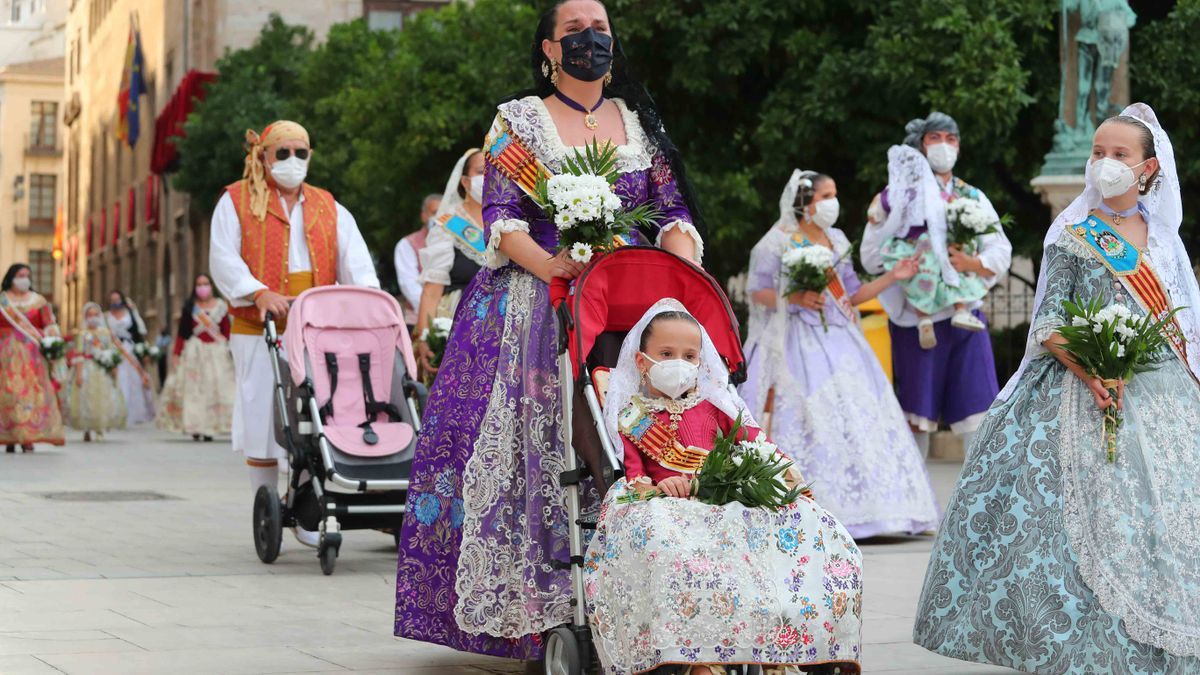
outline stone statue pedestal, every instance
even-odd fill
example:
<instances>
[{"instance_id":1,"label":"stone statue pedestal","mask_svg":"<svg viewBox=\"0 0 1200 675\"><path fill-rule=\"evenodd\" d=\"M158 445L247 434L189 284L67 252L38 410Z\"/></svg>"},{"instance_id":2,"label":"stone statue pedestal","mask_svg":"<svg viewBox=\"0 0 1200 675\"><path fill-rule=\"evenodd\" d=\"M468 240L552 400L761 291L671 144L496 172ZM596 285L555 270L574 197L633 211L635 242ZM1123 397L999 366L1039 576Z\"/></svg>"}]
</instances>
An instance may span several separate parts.
<instances>
[{"instance_id":1,"label":"stone statue pedestal","mask_svg":"<svg viewBox=\"0 0 1200 675\"><path fill-rule=\"evenodd\" d=\"M1044 173L1031 181L1031 185L1040 195L1044 203L1050 207L1052 219L1057 217L1084 189L1085 179L1083 175L1048 175ZM1080 166L1086 161L1086 157L1080 161Z\"/></svg>"}]
</instances>

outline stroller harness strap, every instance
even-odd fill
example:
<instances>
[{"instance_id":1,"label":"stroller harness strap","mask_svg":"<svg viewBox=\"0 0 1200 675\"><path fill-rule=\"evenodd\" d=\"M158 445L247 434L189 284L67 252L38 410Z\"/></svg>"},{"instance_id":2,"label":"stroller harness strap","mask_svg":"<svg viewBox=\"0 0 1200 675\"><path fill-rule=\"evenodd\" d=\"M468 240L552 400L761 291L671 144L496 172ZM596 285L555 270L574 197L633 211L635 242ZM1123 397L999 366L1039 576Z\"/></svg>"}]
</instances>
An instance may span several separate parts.
<instances>
[{"instance_id":1,"label":"stroller harness strap","mask_svg":"<svg viewBox=\"0 0 1200 675\"><path fill-rule=\"evenodd\" d=\"M399 410L389 402L380 402L376 400L370 375L371 357L369 353L357 354L362 383L366 416L365 421L358 426L363 427L363 442L369 445L376 445L380 439L370 425L377 420L378 413L387 413L390 422L398 422L402 421Z\"/></svg>"},{"instance_id":2,"label":"stroller harness strap","mask_svg":"<svg viewBox=\"0 0 1200 675\"><path fill-rule=\"evenodd\" d=\"M330 392L329 397L325 404L321 406L320 411L323 422L327 422L329 418L333 416L333 403L338 383L338 370L337 355L331 352L326 352L324 356L327 370L330 378Z\"/></svg>"}]
</instances>

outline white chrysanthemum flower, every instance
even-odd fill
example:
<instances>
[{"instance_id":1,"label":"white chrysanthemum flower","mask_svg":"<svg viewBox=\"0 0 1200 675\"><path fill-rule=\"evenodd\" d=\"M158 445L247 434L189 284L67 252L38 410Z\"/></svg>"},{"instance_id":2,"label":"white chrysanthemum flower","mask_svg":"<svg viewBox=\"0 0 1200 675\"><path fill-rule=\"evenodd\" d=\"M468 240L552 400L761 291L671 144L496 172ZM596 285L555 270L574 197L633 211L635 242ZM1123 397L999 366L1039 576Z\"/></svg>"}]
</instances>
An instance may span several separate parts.
<instances>
[{"instance_id":1,"label":"white chrysanthemum flower","mask_svg":"<svg viewBox=\"0 0 1200 675\"><path fill-rule=\"evenodd\" d=\"M581 264L587 264L592 258L594 254L592 247L589 244L580 242L575 244L571 247L570 254L571 259Z\"/></svg>"},{"instance_id":2,"label":"white chrysanthemum flower","mask_svg":"<svg viewBox=\"0 0 1200 675\"><path fill-rule=\"evenodd\" d=\"M432 319L431 324L433 331L443 336L448 336L453 322L452 318L448 317L436 317Z\"/></svg>"},{"instance_id":3,"label":"white chrysanthemum flower","mask_svg":"<svg viewBox=\"0 0 1200 675\"><path fill-rule=\"evenodd\" d=\"M1073 316L1070 324L1077 327L1081 327L1090 325L1090 321L1086 317L1078 316Z\"/></svg>"}]
</instances>

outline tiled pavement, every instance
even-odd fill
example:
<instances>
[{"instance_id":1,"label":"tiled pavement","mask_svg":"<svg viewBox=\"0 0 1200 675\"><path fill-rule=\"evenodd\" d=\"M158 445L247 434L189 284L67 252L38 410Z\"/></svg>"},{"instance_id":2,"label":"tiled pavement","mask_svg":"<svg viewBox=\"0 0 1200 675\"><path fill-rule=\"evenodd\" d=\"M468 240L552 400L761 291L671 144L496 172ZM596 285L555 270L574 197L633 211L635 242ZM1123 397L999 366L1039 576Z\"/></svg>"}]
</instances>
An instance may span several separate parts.
<instances>
[{"instance_id":1,"label":"tiled pavement","mask_svg":"<svg viewBox=\"0 0 1200 675\"><path fill-rule=\"evenodd\" d=\"M515 662L459 653L443 648L391 637L395 554L390 537L374 532L347 532L335 575L323 577L313 553L285 535L285 552L273 566L262 565L256 558L250 534L250 490L242 462L224 443L201 444L148 429L112 433L103 443L82 444L77 433L64 448L42 448L30 455L0 455L0 674L27 673L404 673L414 675L480 675L524 672ZM928 538L905 538L866 544L865 673L1013 673L944 659L910 644L912 619L930 545ZM45 493L84 491L155 491L171 499L147 501L66 501L45 498ZM959 465L933 462L930 466L940 498L948 496Z\"/></svg>"}]
</instances>

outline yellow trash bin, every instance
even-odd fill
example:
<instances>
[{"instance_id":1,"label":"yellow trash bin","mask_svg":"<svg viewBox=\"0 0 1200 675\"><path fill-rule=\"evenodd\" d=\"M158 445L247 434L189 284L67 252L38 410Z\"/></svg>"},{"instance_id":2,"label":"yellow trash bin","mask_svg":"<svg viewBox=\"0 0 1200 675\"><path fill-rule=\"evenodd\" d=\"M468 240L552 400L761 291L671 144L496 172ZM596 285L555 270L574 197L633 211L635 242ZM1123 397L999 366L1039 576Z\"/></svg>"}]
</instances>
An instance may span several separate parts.
<instances>
[{"instance_id":1,"label":"yellow trash bin","mask_svg":"<svg viewBox=\"0 0 1200 675\"><path fill-rule=\"evenodd\" d=\"M858 305L857 309L862 313L862 322L861 326L866 338L880 363L883 370L890 381L892 380L892 355L887 315L877 298Z\"/></svg>"}]
</instances>

